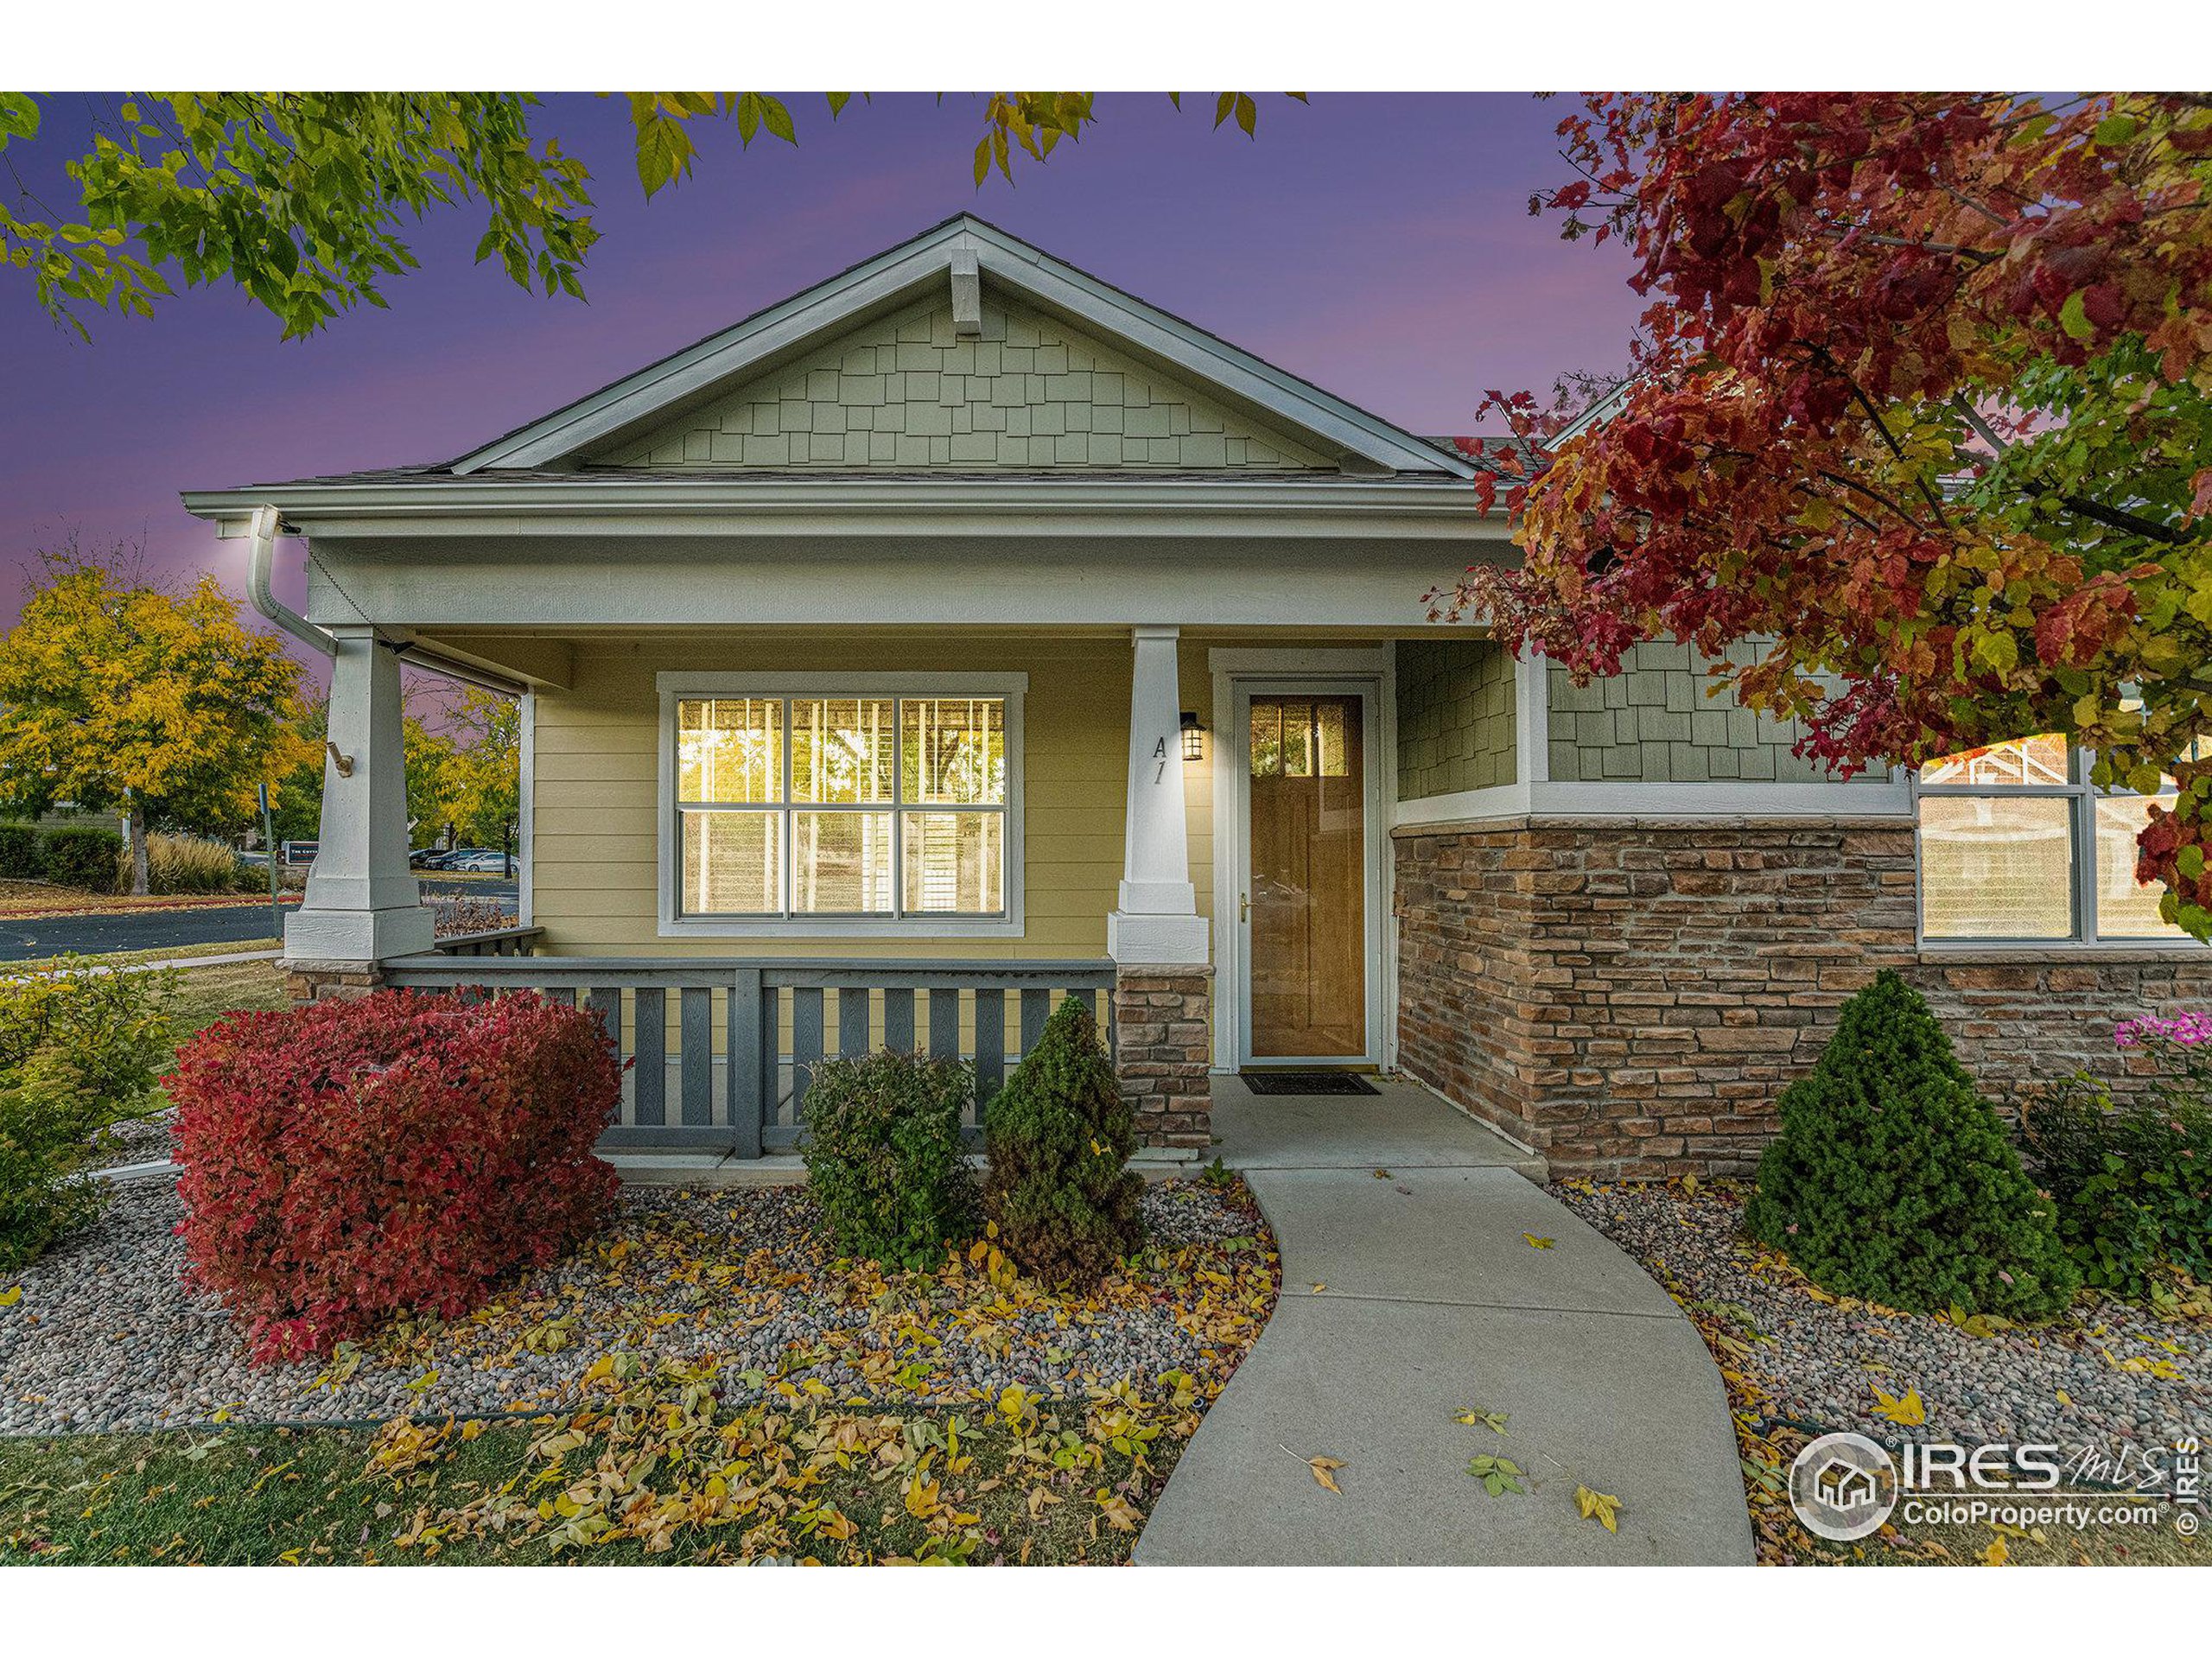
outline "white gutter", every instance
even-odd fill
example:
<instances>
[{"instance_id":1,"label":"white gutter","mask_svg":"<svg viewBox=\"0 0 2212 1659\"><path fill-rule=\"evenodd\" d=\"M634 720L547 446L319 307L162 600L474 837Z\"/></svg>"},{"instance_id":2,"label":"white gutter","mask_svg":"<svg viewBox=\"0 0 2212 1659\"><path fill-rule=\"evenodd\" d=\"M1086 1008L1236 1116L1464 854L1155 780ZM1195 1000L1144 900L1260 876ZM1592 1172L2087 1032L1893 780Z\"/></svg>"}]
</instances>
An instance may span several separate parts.
<instances>
[{"instance_id":1,"label":"white gutter","mask_svg":"<svg viewBox=\"0 0 2212 1659\"><path fill-rule=\"evenodd\" d=\"M289 522L321 537L451 536L773 537L790 544L834 537L1126 537L1167 534L1199 540L1236 536L1440 540L1505 538L1510 529L1502 506L1483 511L1471 482L1332 478L1298 481L997 480L852 479L746 480L709 476L679 480L592 477L511 480L480 474L435 484L298 485L244 492L187 492L185 509L236 537L261 505L275 504Z\"/></svg>"},{"instance_id":2,"label":"white gutter","mask_svg":"<svg viewBox=\"0 0 2212 1659\"><path fill-rule=\"evenodd\" d=\"M281 531L281 513L276 506L265 504L254 508L250 523L251 546L249 593L257 613L326 658L336 655L337 643L331 634L282 603L274 594L271 579L275 543ZM520 698L528 689L518 682L454 660L412 644L387 645L404 662L495 693Z\"/></svg>"}]
</instances>

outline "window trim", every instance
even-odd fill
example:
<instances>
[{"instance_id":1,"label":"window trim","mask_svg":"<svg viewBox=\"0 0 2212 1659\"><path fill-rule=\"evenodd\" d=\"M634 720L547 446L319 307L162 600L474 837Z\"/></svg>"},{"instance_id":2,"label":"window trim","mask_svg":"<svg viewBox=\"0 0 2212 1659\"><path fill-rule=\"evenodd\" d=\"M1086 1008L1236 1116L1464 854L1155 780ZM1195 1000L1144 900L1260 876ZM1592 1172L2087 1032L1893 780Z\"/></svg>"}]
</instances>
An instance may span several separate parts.
<instances>
[{"instance_id":1,"label":"window trim","mask_svg":"<svg viewBox=\"0 0 2212 1659\"><path fill-rule=\"evenodd\" d=\"M2098 931L2095 807L2099 799L2111 798L2149 799L2127 790L2100 788L2090 781L2095 757L2069 741L2067 746L2069 781L2063 785L1923 785L1917 767L1910 773L1914 842L1914 928L1916 947L1924 953L2021 954L2061 952L2097 955L2164 953L2186 957L2208 947L2185 935L2101 937ZM1923 853L1919 802L1922 797L1980 798L2000 797L2058 798L2069 801L2069 863L2072 881L2071 934L2058 938L1930 936L1925 932L1925 861Z\"/></svg>"},{"instance_id":2,"label":"window trim","mask_svg":"<svg viewBox=\"0 0 2212 1659\"><path fill-rule=\"evenodd\" d=\"M658 936L663 938L819 939L864 938L910 939L1016 938L1025 937L1024 704L1029 676L1020 672L817 672L773 674L665 671L657 674L658 765L655 798ZM677 760L677 704L685 698L748 696L771 698L839 696L880 697L973 696L1000 699L1004 704L1007 784L1003 810L1003 913L973 918L936 912L898 916L849 913L761 916L684 914L680 908L681 835ZM786 815L808 804L785 800L772 810ZM784 740L787 795L791 745L788 730ZM790 882L791 849L785 848L784 880ZM894 865L893 880L903 883L905 871ZM880 810L895 814L900 809L887 802Z\"/></svg>"}]
</instances>

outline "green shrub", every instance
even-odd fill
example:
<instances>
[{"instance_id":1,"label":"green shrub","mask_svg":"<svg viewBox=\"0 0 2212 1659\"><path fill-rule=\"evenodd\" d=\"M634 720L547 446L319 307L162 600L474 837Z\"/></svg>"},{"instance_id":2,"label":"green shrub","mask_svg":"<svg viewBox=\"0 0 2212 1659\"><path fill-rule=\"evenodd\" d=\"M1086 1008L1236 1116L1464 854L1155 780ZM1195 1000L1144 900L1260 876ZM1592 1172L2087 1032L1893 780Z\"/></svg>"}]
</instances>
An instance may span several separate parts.
<instances>
[{"instance_id":1,"label":"green shrub","mask_svg":"<svg viewBox=\"0 0 2212 1659\"><path fill-rule=\"evenodd\" d=\"M37 879L37 830L34 825L17 823L0 823L0 880L23 880Z\"/></svg>"},{"instance_id":2,"label":"green shrub","mask_svg":"<svg viewBox=\"0 0 2212 1659\"><path fill-rule=\"evenodd\" d=\"M57 1238L92 1217L104 1195L100 1184L80 1171L89 1147L79 1129L86 1111L68 1090L41 1066L33 1065L0 1084L0 1271L12 1271L35 1257Z\"/></svg>"},{"instance_id":3,"label":"green shrub","mask_svg":"<svg viewBox=\"0 0 2212 1659\"><path fill-rule=\"evenodd\" d=\"M117 890L118 861L124 840L116 830L99 826L71 824L48 828L40 831L36 864L38 878L60 886L103 894Z\"/></svg>"},{"instance_id":4,"label":"green shrub","mask_svg":"<svg viewBox=\"0 0 2212 1659\"><path fill-rule=\"evenodd\" d=\"M229 844L213 838L194 835L153 832L147 836L149 892L159 894L226 893L238 889L240 862ZM128 891L131 880L130 855L126 845L118 848L115 880L118 890Z\"/></svg>"},{"instance_id":5,"label":"green shrub","mask_svg":"<svg viewBox=\"0 0 2212 1659\"><path fill-rule=\"evenodd\" d=\"M805 1103L808 1136L801 1150L813 1194L839 1250L892 1266L925 1269L940 1265L948 1251L973 1239L976 1220L975 1180L961 1145L961 1116L973 1092L972 1071L960 1063L883 1052L856 1059L828 1061L815 1066Z\"/></svg>"},{"instance_id":6,"label":"green shrub","mask_svg":"<svg viewBox=\"0 0 2212 1659\"><path fill-rule=\"evenodd\" d=\"M0 984L0 1085L33 1065L42 1065L82 1103L82 1111L102 1126L146 1107L175 1047L174 1008L182 984L179 971L104 972L66 966Z\"/></svg>"},{"instance_id":7,"label":"green shrub","mask_svg":"<svg viewBox=\"0 0 2212 1659\"><path fill-rule=\"evenodd\" d=\"M2079 1286L2081 1275L2058 1242L2050 1204L2028 1180L1996 1111L1977 1094L1926 1003L1894 973L1886 969L1843 1007L1838 1027L1811 1073L1786 1090L1780 1101L1781 1132L1764 1154L1746 1219L1751 1230L1825 1289L1923 1313L1952 1308L2023 1320L2046 1318L2063 1309Z\"/></svg>"},{"instance_id":8,"label":"green shrub","mask_svg":"<svg viewBox=\"0 0 2212 1659\"><path fill-rule=\"evenodd\" d=\"M2175 1267L2199 1281L2212 1282L2212 1058L2201 1046L2150 1036L2130 1040L2151 1050L2158 1071L2144 1091L2116 1103L2107 1086L2082 1074L2037 1091L2025 1102L2021 1113L2021 1139L2037 1177L2056 1203L2059 1236L2088 1284L2134 1300L2149 1296L2155 1271Z\"/></svg>"},{"instance_id":9,"label":"green shrub","mask_svg":"<svg viewBox=\"0 0 2212 1659\"><path fill-rule=\"evenodd\" d=\"M983 1205L1005 1252L1025 1270L1049 1284L1096 1283L1142 1243L1141 1179L1125 1167L1136 1146L1134 1120L1087 1005L1068 997L1052 1012L1039 1042L987 1108L985 1132L988 1166Z\"/></svg>"}]
</instances>

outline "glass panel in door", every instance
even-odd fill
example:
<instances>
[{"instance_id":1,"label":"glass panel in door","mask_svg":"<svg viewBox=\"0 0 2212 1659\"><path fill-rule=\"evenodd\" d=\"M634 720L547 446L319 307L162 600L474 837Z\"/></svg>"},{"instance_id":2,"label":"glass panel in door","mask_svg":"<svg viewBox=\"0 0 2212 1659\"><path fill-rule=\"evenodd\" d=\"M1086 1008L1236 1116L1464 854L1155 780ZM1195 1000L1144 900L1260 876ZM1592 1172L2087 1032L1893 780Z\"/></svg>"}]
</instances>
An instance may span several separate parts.
<instances>
[{"instance_id":1,"label":"glass panel in door","mask_svg":"<svg viewBox=\"0 0 2212 1659\"><path fill-rule=\"evenodd\" d=\"M1344 695L1254 695L1250 702L1249 821L1250 1042L1254 1058L1357 1058L1367 1053L1365 962L1365 800L1361 696Z\"/></svg>"}]
</instances>

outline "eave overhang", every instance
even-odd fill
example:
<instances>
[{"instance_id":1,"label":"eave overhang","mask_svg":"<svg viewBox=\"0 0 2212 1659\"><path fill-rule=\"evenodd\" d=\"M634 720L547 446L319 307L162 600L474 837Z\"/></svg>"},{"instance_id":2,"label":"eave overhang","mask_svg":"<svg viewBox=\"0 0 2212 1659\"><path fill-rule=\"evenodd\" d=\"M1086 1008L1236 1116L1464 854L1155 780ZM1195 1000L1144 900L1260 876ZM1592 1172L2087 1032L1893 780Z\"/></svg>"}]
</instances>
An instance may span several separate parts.
<instances>
[{"instance_id":1,"label":"eave overhang","mask_svg":"<svg viewBox=\"0 0 2212 1659\"><path fill-rule=\"evenodd\" d=\"M1021 477L1018 478L728 477L622 479L598 474L503 480L494 473L408 482L308 481L184 493L186 510L216 524L222 537L244 536L256 507L275 505L290 533L319 537L767 536L785 537L1241 537L1505 539L1510 530L1503 511L1484 511L1468 480L1306 475L1282 479Z\"/></svg>"}]
</instances>

